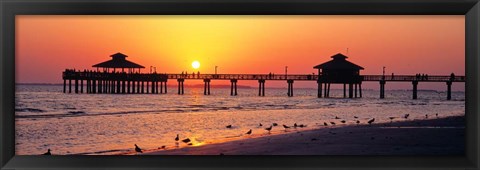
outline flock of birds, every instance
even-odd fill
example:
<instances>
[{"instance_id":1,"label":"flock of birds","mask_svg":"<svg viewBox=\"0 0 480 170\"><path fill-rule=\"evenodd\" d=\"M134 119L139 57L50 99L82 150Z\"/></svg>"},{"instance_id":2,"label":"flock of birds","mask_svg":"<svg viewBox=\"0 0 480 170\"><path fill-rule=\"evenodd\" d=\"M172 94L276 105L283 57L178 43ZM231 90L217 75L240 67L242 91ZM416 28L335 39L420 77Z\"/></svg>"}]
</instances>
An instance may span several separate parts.
<instances>
[{"instance_id":1,"label":"flock of birds","mask_svg":"<svg viewBox=\"0 0 480 170\"><path fill-rule=\"evenodd\" d=\"M278 123L272 123L269 127L265 128L264 129L268 131L269 134L273 128L274 127L278 126ZM181 140L181 142L185 143L188 145L192 145L192 141L190 138L186 138ZM293 128L302 128L307 127L307 125L294 123ZM139 153L143 153L143 150L136 144L134 144L135 148L135 152ZM375 118L371 118L366 122L370 125L374 123L375 122ZM177 146L180 139L179 135L178 133L174 139L177 144ZM355 122L357 125L361 123L357 116L354 116L355 120ZM283 124L282 125L285 130L286 131L292 127L287 125ZM49 150L45 153L42 155L52 155L50 149L47 149ZM411 114L406 114L402 116L404 119L408 119L410 115ZM244 134L251 135L252 133L252 129L250 129ZM230 124L226 126L224 126L228 129L230 129L234 127ZM387 117L389 118L391 123L394 121L392 120L398 117ZM164 145L158 148L159 149L164 149L167 147ZM329 126L329 125L326 121L322 124L325 126ZM345 120L341 120L340 122L344 124L348 121ZM332 121L328 123L332 124L330 125L336 125L336 123ZM259 123L258 127L262 127L264 125L261 123ZM428 119L428 114L426 114L424 118ZM335 116L335 119L342 119L337 116ZM438 118L438 113L436 113L436 118Z\"/></svg>"}]
</instances>

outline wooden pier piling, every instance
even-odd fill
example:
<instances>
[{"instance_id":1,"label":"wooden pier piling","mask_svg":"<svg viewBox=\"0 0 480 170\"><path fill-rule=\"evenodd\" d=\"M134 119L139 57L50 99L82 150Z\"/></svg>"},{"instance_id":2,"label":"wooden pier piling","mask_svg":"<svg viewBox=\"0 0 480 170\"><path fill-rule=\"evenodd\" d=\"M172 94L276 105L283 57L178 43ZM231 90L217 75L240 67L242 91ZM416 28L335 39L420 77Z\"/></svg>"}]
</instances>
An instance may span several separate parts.
<instances>
[{"instance_id":1,"label":"wooden pier piling","mask_svg":"<svg viewBox=\"0 0 480 170\"><path fill-rule=\"evenodd\" d=\"M448 81L446 82L447 86L447 100L451 100L451 89L452 81Z\"/></svg>"},{"instance_id":2,"label":"wooden pier piling","mask_svg":"<svg viewBox=\"0 0 480 170\"><path fill-rule=\"evenodd\" d=\"M419 81L416 80L412 81L413 89L413 93L412 97L413 99L417 99L417 88L418 82Z\"/></svg>"},{"instance_id":3,"label":"wooden pier piling","mask_svg":"<svg viewBox=\"0 0 480 170\"><path fill-rule=\"evenodd\" d=\"M380 99L384 99L385 97L385 87L386 81L384 80L380 80Z\"/></svg>"}]
</instances>

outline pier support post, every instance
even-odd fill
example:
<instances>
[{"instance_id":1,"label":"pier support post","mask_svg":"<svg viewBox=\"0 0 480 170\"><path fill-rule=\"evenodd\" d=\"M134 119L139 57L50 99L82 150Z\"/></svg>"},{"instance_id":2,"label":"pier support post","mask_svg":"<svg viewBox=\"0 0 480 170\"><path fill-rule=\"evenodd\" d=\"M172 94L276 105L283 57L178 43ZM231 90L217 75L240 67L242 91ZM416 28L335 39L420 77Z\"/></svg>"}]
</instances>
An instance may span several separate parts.
<instances>
[{"instance_id":1,"label":"pier support post","mask_svg":"<svg viewBox=\"0 0 480 170\"><path fill-rule=\"evenodd\" d=\"M287 95L290 97L294 96L293 95L293 86L294 80L290 79L288 81L287 79L288 89Z\"/></svg>"},{"instance_id":2,"label":"pier support post","mask_svg":"<svg viewBox=\"0 0 480 170\"><path fill-rule=\"evenodd\" d=\"M257 95L261 96L265 96L265 80L264 79L260 79L259 81L258 79L259 85L259 94Z\"/></svg>"},{"instance_id":3,"label":"pier support post","mask_svg":"<svg viewBox=\"0 0 480 170\"><path fill-rule=\"evenodd\" d=\"M355 90L354 95L356 99L357 97L357 88L358 84L356 82L354 86L354 92Z\"/></svg>"},{"instance_id":4,"label":"pier support post","mask_svg":"<svg viewBox=\"0 0 480 170\"><path fill-rule=\"evenodd\" d=\"M343 98L346 98L346 83L344 83L343 86Z\"/></svg>"},{"instance_id":5,"label":"pier support post","mask_svg":"<svg viewBox=\"0 0 480 170\"><path fill-rule=\"evenodd\" d=\"M117 84L116 89L117 87L116 92L118 94L120 94L121 90L120 92L121 82L120 80L117 80L116 86Z\"/></svg>"},{"instance_id":6,"label":"pier support post","mask_svg":"<svg viewBox=\"0 0 480 170\"><path fill-rule=\"evenodd\" d=\"M178 92L179 96L181 93L183 96L184 92L184 79L177 79L178 85Z\"/></svg>"},{"instance_id":7,"label":"pier support post","mask_svg":"<svg viewBox=\"0 0 480 170\"><path fill-rule=\"evenodd\" d=\"M359 86L359 93L361 99L362 97L362 85L361 87L362 83L360 81Z\"/></svg>"},{"instance_id":8,"label":"pier support post","mask_svg":"<svg viewBox=\"0 0 480 170\"><path fill-rule=\"evenodd\" d=\"M102 80L100 80L102 79L98 80L98 93L102 93Z\"/></svg>"},{"instance_id":9,"label":"pier support post","mask_svg":"<svg viewBox=\"0 0 480 170\"><path fill-rule=\"evenodd\" d=\"M167 84L168 80L166 79L164 83L165 87L164 89L165 89L164 93L167 94Z\"/></svg>"},{"instance_id":10,"label":"pier support post","mask_svg":"<svg viewBox=\"0 0 480 170\"><path fill-rule=\"evenodd\" d=\"M63 93L66 93L66 79L62 79L64 80L63 83Z\"/></svg>"},{"instance_id":11,"label":"pier support post","mask_svg":"<svg viewBox=\"0 0 480 170\"><path fill-rule=\"evenodd\" d=\"M72 90L71 89L71 79L69 79L69 92L70 94Z\"/></svg>"},{"instance_id":12,"label":"pier support post","mask_svg":"<svg viewBox=\"0 0 480 170\"><path fill-rule=\"evenodd\" d=\"M133 93L134 95L135 91L135 86L136 88L135 80L133 80L132 83L131 89L131 93Z\"/></svg>"},{"instance_id":13,"label":"pier support post","mask_svg":"<svg viewBox=\"0 0 480 170\"><path fill-rule=\"evenodd\" d=\"M231 96L236 96L237 94L237 79L233 79L229 80L231 81Z\"/></svg>"},{"instance_id":14,"label":"pier support post","mask_svg":"<svg viewBox=\"0 0 480 170\"><path fill-rule=\"evenodd\" d=\"M446 82L447 86L447 100L451 100L451 89L452 81L448 81Z\"/></svg>"},{"instance_id":15,"label":"pier support post","mask_svg":"<svg viewBox=\"0 0 480 170\"><path fill-rule=\"evenodd\" d=\"M413 82L412 80L413 90L413 96L412 97L413 99L417 99L417 89L418 81L414 80Z\"/></svg>"},{"instance_id":16,"label":"pier support post","mask_svg":"<svg viewBox=\"0 0 480 170\"><path fill-rule=\"evenodd\" d=\"M140 87L141 82L139 81L137 81L137 93L141 93L141 88L140 90L141 85Z\"/></svg>"},{"instance_id":17,"label":"pier support post","mask_svg":"<svg viewBox=\"0 0 480 170\"><path fill-rule=\"evenodd\" d=\"M385 97L385 87L386 81L384 80L380 80L380 99L384 99Z\"/></svg>"},{"instance_id":18,"label":"pier support post","mask_svg":"<svg viewBox=\"0 0 480 170\"><path fill-rule=\"evenodd\" d=\"M349 83L349 98L353 98L353 84L351 83Z\"/></svg>"},{"instance_id":19,"label":"pier support post","mask_svg":"<svg viewBox=\"0 0 480 170\"><path fill-rule=\"evenodd\" d=\"M95 79L93 79L92 82L92 93L95 93L93 94L97 93L97 89L96 91L97 87L96 88L97 84L97 83Z\"/></svg>"},{"instance_id":20,"label":"pier support post","mask_svg":"<svg viewBox=\"0 0 480 170\"><path fill-rule=\"evenodd\" d=\"M317 98L321 98L322 96L322 82L318 81L317 80L318 87L317 94Z\"/></svg>"},{"instance_id":21,"label":"pier support post","mask_svg":"<svg viewBox=\"0 0 480 170\"><path fill-rule=\"evenodd\" d=\"M331 83L328 83L327 97L330 97L330 91L331 87L330 89Z\"/></svg>"},{"instance_id":22,"label":"pier support post","mask_svg":"<svg viewBox=\"0 0 480 170\"><path fill-rule=\"evenodd\" d=\"M324 95L323 93L324 97L325 98L329 97L327 95L327 83L324 83L324 87L325 85L324 90Z\"/></svg>"},{"instance_id":23,"label":"pier support post","mask_svg":"<svg viewBox=\"0 0 480 170\"><path fill-rule=\"evenodd\" d=\"M151 94L155 94L155 82L153 81L151 81Z\"/></svg>"},{"instance_id":24,"label":"pier support post","mask_svg":"<svg viewBox=\"0 0 480 170\"><path fill-rule=\"evenodd\" d=\"M141 93L144 94L145 92L145 91L144 88L145 90L144 82L145 81L141 81Z\"/></svg>"},{"instance_id":25,"label":"pier support post","mask_svg":"<svg viewBox=\"0 0 480 170\"><path fill-rule=\"evenodd\" d=\"M210 95L210 81L212 80L208 79L204 79L203 82L204 80L204 95Z\"/></svg>"},{"instance_id":26,"label":"pier support post","mask_svg":"<svg viewBox=\"0 0 480 170\"><path fill-rule=\"evenodd\" d=\"M162 81L160 81L160 94L163 94L163 88L164 84L163 86L164 82Z\"/></svg>"}]
</instances>

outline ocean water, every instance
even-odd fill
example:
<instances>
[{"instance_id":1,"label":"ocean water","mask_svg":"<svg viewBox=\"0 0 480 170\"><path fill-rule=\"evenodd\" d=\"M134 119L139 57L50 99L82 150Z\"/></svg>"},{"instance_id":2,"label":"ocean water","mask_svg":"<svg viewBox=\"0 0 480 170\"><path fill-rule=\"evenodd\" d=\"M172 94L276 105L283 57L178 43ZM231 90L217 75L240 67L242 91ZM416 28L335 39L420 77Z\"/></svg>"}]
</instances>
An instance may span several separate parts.
<instances>
[{"instance_id":1,"label":"ocean water","mask_svg":"<svg viewBox=\"0 0 480 170\"><path fill-rule=\"evenodd\" d=\"M446 92L429 90L419 91L417 100L411 100L412 90L398 90L386 91L386 99L379 99L379 90L363 90L363 98L351 99L343 99L343 90L332 90L330 93L333 98L316 98L317 89L294 89L294 97L287 97L287 89L266 89L266 97L258 97L258 88L238 88L238 96L230 96L230 88L212 88L210 96L203 96L203 88L185 88L185 95L176 95L176 88L169 88L168 94L67 94L62 93L63 87L55 85L17 85L16 90L15 110L16 122L16 155L36 155L44 153L47 149L51 149L53 154L65 155L70 154L98 155L125 154L132 153L134 143L147 150L152 150L162 146L172 149L183 147L194 147L217 142L275 134L287 133L281 125L285 124L291 126L295 123L308 125L306 129L324 128L323 122L336 122L338 126L355 125L355 120L360 120L362 124L372 118L377 122L390 122L389 117L395 117L392 121L403 121L402 115L409 113L411 119L425 119L426 113L431 118L440 117L465 115L465 95L462 91L452 93L452 100L446 100ZM191 146L173 141L177 133L181 139L189 138L193 141ZM280 124L272 129L272 134L263 129L273 123ZM244 135L250 129L254 131L252 135ZM225 125L233 125L226 129ZM344 125L341 120L347 121ZM259 123L264 124L260 128Z\"/></svg>"}]
</instances>

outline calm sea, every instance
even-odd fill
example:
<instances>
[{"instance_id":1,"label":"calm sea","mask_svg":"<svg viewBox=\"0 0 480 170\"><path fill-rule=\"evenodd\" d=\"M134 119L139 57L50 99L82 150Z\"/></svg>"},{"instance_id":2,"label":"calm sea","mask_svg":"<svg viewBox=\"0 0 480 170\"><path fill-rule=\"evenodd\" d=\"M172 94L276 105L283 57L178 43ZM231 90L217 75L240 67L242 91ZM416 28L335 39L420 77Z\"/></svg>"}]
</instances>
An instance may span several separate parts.
<instances>
[{"instance_id":1,"label":"calm sea","mask_svg":"<svg viewBox=\"0 0 480 170\"><path fill-rule=\"evenodd\" d=\"M53 154L114 154L130 152L136 143L144 149L156 149L164 144L167 148L188 147L182 143L178 144L173 140L178 133L182 139L187 137L193 140L193 147L214 142L243 138L246 131L252 129L254 136L268 135L265 127L275 122L280 125L272 130L272 134L285 133L281 125L306 124L308 129L323 128L323 122L335 121L342 125L354 125L357 117L363 123L372 118L376 118L376 122L390 122L389 117L396 117L393 121L405 120L401 116L408 113L411 119L425 119L425 113L432 119L437 112L440 117L465 114L465 92L452 92L452 100L446 101L446 91L419 91L417 100L411 100L412 91L404 90L386 91L386 99L379 99L379 90L363 90L363 98L353 99L343 99L343 90L331 90L331 96L337 98L316 98L316 89L294 89L295 97L287 97L287 89L266 89L266 97L259 97L257 88L238 88L238 96L230 96L230 88L212 88L210 96L203 96L203 88L185 88L185 95L176 95L176 88L169 88L168 94L66 94L62 93L63 87L54 85L17 85L16 90L15 112L16 118L16 155L32 155L41 154L50 148ZM230 129L225 128L226 125L233 125ZM347 120L345 124L340 123L340 120ZM261 128L258 123L264 124ZM336 116L342 119L334 119Z\"/></svg>"}]
</instances>

